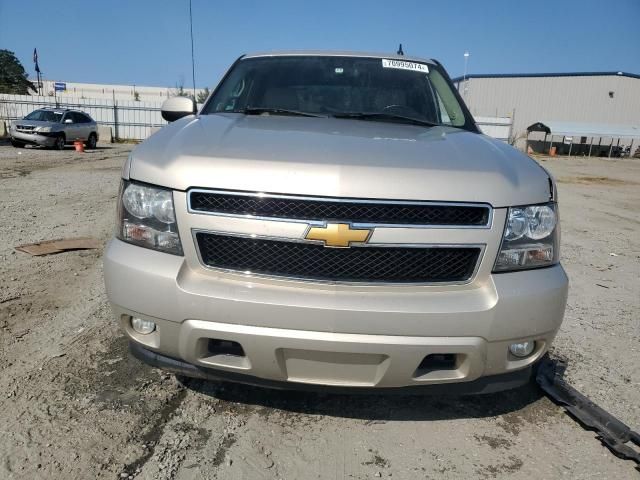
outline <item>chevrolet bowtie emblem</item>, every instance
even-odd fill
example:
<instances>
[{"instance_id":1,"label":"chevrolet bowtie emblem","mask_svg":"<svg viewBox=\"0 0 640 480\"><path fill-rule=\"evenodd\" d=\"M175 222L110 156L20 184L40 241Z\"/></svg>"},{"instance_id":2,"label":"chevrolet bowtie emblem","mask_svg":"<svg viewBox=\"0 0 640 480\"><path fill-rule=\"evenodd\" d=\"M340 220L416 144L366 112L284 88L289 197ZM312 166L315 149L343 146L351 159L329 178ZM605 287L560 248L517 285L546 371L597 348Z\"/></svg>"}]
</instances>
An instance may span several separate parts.
<instances>
[{"instance_id":1,"label":"chevrolet bowtie emblem","mask_svg":"<svg viewBox=\"0 0 640 480\"><path fill-rule=\"evenodd\" d=\"M323 241L325 246L332 247L349 247L354 242L363 243L367 241L372 231L371 229L352 229L349 224L327 224L326 227L310 227L305 237L308 240L312 240Z\"/></svg>"}]
</instances>

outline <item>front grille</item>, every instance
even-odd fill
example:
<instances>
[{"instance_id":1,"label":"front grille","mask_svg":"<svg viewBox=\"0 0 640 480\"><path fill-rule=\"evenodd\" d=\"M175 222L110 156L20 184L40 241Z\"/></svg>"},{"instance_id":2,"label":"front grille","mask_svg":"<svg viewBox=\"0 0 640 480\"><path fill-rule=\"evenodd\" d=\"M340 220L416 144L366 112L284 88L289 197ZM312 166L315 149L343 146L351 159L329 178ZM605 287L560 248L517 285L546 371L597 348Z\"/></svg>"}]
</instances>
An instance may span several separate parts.
<instances>
[{"instance_id":1,"label":"front grille","mask_svg":"<svg viewBox=\"0 0 640 480\"><path fill-rule=\"evenodd\" d=\"M432 204L416 202L389 202L372 200L338 199L330 198L324 199L299 197L263 196L194 190L190 192L190 207L192 211L199 212L241 215L297 220L384 224L461 226L486 226L489 220L489 207L480 205L462 205Z\"/></svg>"},{"instance_id":2,"label":"front grille","mask_svg":"<svg viewBox=\"0 0 640 480\"><path fill-rule=\"evenodd\" d=\"M339 282L431 283L440 282L462 282L471 279L480 254L480 247L386 247L382 246L339 248L329 248L316 244L231 236L197 231L196 238L202 261L207 266L257 274L322 281Z\"/></svg>"},{"instance_id":3,"label":"front grille","mask_svg":"<svg viewBox=\"0 0 640 480\"><path fill-rule=\"evenodd\" d=\"M31 132L35 130L36 127L35 126L17 125L16 128L19 131L27 132Z\"/></svg>"}]
</instances>

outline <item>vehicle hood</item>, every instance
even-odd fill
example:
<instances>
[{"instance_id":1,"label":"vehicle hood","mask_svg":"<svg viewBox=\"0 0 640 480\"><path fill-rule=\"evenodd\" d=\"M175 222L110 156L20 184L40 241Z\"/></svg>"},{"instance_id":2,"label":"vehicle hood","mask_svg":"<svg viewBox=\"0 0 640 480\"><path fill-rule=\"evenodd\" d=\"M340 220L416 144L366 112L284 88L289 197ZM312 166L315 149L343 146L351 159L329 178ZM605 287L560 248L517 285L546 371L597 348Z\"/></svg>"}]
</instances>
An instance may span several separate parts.
<instances>
[{"instance_id":1,"label":"vehicle hood","mask_svg":"<svg viewBox=\"0 0 640 480\"><path fill-rule=\"evenodd\" d=\"M504 143L479 134L449 127L430 127L347 119L299 117L267 115L216 114L186 117L161 129L132 152L128 175L132 179L180 190L195 187L323 196L468 202L485 202L497 207L547 202L550 196L549 175L533 160Z\"/></svg>"},{"instance_id":2,"label":"vehicle hood","mask_svg":"<svg viewBox=\"0 0 640 480\"><path fill-rule=\"evenodd\" d=\"M59 125L59 123L46 121L28 120L15 120L11 122L13 126L19 125L24 126L33 126L37 127L48 126L54 126Z\"/></svg>"}]
</instances>

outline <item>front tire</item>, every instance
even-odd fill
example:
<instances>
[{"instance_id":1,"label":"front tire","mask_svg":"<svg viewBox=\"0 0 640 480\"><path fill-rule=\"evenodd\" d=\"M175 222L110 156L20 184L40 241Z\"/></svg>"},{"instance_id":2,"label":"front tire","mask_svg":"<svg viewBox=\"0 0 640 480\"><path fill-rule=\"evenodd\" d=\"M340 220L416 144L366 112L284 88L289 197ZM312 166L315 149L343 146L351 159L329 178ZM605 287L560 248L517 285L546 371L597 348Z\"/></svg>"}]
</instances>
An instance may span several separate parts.
<instances>
[{"instance_id":1,"label":"front tire","mask_svg":"<svg viewBox=\"0 0 640 480\"><path fill-rule=\"evenodd\" d=\"M91 133L88 138L86 142L86 148L91 150L96 149L97 142L97 138L95 133Z\"/></svg>"},{"instance_id":2,"label":"front tire","mask_svg":"<svg viewBox=\"0 0 640 480\"><path fill-rule=\"evenodd\" d=\"M57 150L63 150L65 147L66 140L64 134L60 134L62 135L57 136L55 140L55 142L53 148Z\"/></svg>"},{"instance_id":3,"label":"front tire","mask_svg":"<svg viewBox=\"0 0 640 480\"><path fill-rule=\"evenodd\" d=\"M11 145L16 148L23 148L25 147L25 143L12 139L11 140Z\"/></svg>"}]
</instances>

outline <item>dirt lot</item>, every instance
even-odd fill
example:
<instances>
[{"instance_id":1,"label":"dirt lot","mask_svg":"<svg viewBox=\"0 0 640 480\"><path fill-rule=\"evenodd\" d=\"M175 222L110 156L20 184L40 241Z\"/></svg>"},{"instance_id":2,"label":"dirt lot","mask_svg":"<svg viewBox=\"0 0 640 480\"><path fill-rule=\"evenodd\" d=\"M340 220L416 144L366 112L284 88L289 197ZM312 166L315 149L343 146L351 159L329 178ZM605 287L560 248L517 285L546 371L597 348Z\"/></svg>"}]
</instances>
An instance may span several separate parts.
<instances>
[{"instance_id":1,"label":"dirt lot","mask_svg":"<svg viewBox=\"0 0 640 480\"><path fill-rule=\"evenodd\" d=\"M106 242L112 233L119 171L130 147L106 148L84 154L28 149L19 151L5 145L0 146L0 453L0 479L72 478L245 479L357 478L431 479L472 478L639 478L632 462L618 459L533 387L501 394L473 398L341 396L295 393L193 381L182 387L173 376L145 366L127 357L126 343L110 315L102 280L101 251L78 251L37 258L14 250L21 243L71 236L94 236ZM640 163L634 160L540 159L558 178L563 226L563 261L571 279L569 307L553 353L569 360L568 376L576 387L632 426L640 426Z\"/></svg>"}]
</instances>

